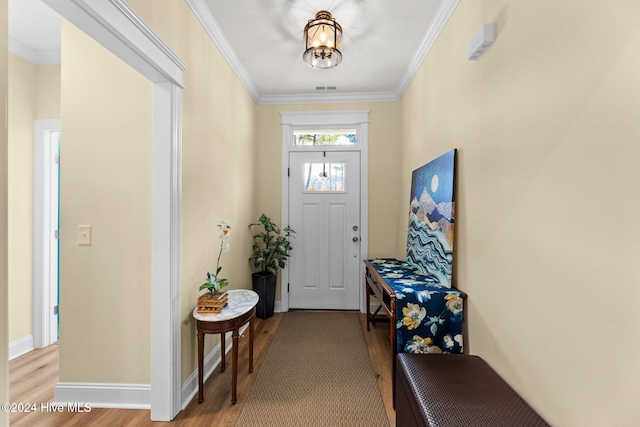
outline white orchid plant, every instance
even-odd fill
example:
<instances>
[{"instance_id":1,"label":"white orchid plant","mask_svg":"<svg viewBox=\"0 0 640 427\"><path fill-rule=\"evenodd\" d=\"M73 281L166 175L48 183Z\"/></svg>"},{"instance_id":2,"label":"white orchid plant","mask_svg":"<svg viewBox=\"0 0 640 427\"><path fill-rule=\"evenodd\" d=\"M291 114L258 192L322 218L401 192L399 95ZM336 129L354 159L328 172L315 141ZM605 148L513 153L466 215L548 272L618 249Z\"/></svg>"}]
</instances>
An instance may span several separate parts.
<instances>
[{"instance_id":1,"label":"white orchid plant","mask_svg":"<svg viewBox=\"0 0 640 427\"><path fill-rule=\"evenodd\" d=\"M220 246L219 255L218 253L216 272L213 274L207 271L207 280L200 286L199 290L208 290L208 292L214 295L218 294L222 288L229 285L229 280L219 277L222 268L220 265L221 256L223 251L227 252L230 247L230 243L226 242L230 235L230 229L231 227L229 223L225 221L221 221L218 223Z\"/></svg>"}]
</instances>

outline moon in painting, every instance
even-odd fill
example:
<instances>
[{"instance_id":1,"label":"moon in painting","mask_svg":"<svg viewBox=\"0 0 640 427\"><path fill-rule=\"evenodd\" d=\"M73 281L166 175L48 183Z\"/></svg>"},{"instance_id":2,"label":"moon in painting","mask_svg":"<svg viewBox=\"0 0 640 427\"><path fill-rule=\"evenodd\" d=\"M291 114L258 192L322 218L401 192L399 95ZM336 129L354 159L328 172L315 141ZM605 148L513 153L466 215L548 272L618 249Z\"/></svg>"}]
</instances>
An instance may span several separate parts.
<instances>
[{"instance_id":1,"label":"moon in painting","mask_svg":"<svg viewBox=\"0 0 640 427\"><path fill-rule=\"evenodd\" d=\"M431 183L431 192L434 193L437 191L439 183L439 180L438 175L434 175L432 178Z\"/></svg>"}]
</instances>

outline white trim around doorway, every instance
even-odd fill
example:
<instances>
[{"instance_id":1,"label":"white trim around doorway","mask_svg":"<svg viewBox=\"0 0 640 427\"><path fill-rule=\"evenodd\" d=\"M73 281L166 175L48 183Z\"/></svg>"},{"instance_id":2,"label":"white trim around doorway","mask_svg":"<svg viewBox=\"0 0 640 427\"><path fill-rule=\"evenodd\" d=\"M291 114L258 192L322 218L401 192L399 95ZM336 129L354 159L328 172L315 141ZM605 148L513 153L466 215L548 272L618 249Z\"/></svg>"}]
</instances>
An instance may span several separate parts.
<instances>
[{"instance_id":1,"label":"white trim around doorway","mask_svg":"<svg viewBox=\"0 0 640 427\"><path fill-rule=\"evenodd\" d=\"M293 147L293 130L302 129L316 128L329 129L350 127L357 129L358 143L352 146L323 146L322 150L331 151L355 151L360 152L361 171L360 175L361 185L360 213L361 245L361 259L367 259L368 251L368 138L369 110L328 110L324 111L305 111L281 112L282 122L282 194L281 219L283 226L289 223L289 188L288 175L289 153L293 151L317 151L318 147L309 146L305 147ZM283 312L289 311L289 301L287 287L289 276L288 267L282 269L281 280L281 293L280 302L276 301L276 305ZM364 287L360 285L360 312L366 313L366 296L363 291ZM363 283L364 277L364 262L359 272L359 283Z\"/></svg>"},{"instance_id":2,"label":"white trim around doorway","mask_svg":"<svg viewBox=\"0 0 640 427\"><path fill-rule=\"evenodd\" d=\"M42 0L46 4L139 72L153 83L152 192L152 338L150 402L152 421L170 421L181 411L181 368L180 351L182 343L180 338L181 318L180 286L181 278L181 187L182 75L187 66L123 0ZM68 384L63 388L61 383L60 393L68 392ZM122 403L113 401L114 406Z\"/></svg>"},{"instance_id":3,"label":"white trim around doorway","mask_svg":"<svg viewBox=\"0 0 640 427\"><path fill-rule=\"evenodd\" d=\"M44 160L51 159L54 154L51 149L51 138L52 132L60 130L60 119L39 119L34 121L34 173L33 196L33 230L32 303L32 340L34 348L42 348L52 344L58 339L51 336L51 311L53 294L48 272L51 267L51 255L50 239L54 232L49 216L50 212L50 162Z\"/></svg>"}]
</instances>

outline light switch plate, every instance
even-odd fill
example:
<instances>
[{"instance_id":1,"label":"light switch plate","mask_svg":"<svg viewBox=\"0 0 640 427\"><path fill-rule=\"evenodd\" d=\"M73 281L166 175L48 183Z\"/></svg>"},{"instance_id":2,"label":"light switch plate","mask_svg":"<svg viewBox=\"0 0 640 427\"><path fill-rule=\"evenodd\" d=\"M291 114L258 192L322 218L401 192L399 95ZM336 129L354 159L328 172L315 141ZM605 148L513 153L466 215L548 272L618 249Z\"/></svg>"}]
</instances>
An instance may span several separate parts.
<instances>
[{"instance_id":1,"label":"light switch plate","mask_svg":"<svg viewBox=\"0 0 640 427\"><path fill-rule=\"evenodd\" d=\"M89 225L79 225L78 228L78 245L83 246L90 246L91 244L91 226Z\"/></svg>"}]
</instances>

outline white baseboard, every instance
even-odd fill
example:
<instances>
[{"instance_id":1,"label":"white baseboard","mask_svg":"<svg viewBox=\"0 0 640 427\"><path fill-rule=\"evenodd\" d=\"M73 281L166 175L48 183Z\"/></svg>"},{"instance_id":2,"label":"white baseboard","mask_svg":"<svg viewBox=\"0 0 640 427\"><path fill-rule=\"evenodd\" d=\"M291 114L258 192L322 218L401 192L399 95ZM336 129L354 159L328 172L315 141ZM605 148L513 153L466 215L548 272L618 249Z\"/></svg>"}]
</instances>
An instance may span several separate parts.
<instances>
[{"instance_id":1,"label":"white baseboard","mask_svg":"<svg viewBox=\"0 0 640 427\"><path fill-rule=\"evenodd\" d=\"M54 393L54 404L67 404L71 403L88 404L93 408L143 409L151 409L151 384L111 384L89 383L59 383L55 386Z\"/></svg>"},{"instance_id":2,"label":"white baseboard","mask_svg":"<svg viewBox=\"0 0 640 427\"><path fill-rule=\"evenodd\" d=\"M54 404L67 404L72 403L89 404L91 408L145 409L151 409L151 384L109 384L87 383L57 383L54 392ZM182 386L182 410L186 407L197 393L198 389L197 368ZM220 342L204 359L204 380L208 379L215 369L219 367L221 361ZM226 348L225 354L232 350L232 339L230 331L225 340ZM244 325L239 331L242 336L249 325Z\"/></svg>"},{"instance_id":3,"label":"white baseboard","mask_svg":"<svg viewBox=\"0 0 640 427\"><path fill-rule=\"evenodd\" d=\"M9 343L9 360L13 359L29 352L35 349L34 344L34 339L33 335L27 336Z\"/></svg>"},{"instance_id":4,"label":"white baseboard","mask_svg":"<svg viewBox=\"0 0 640 427\"><path fill-rule=\"evenodd\" d=\"M196 367L196 369L183 384L181 396L182 396L182 409L184 410L198 392L198 372ZM205 382L219 365L221 362L221 347L219 342L210 353L206 355L203 362L204 380ZM232 341L231 332L227 332L225 340L225 355L232 349ZM248 327L248 324L240 328L239 333L242 336Z\"/></svg>"}]
</instances>

